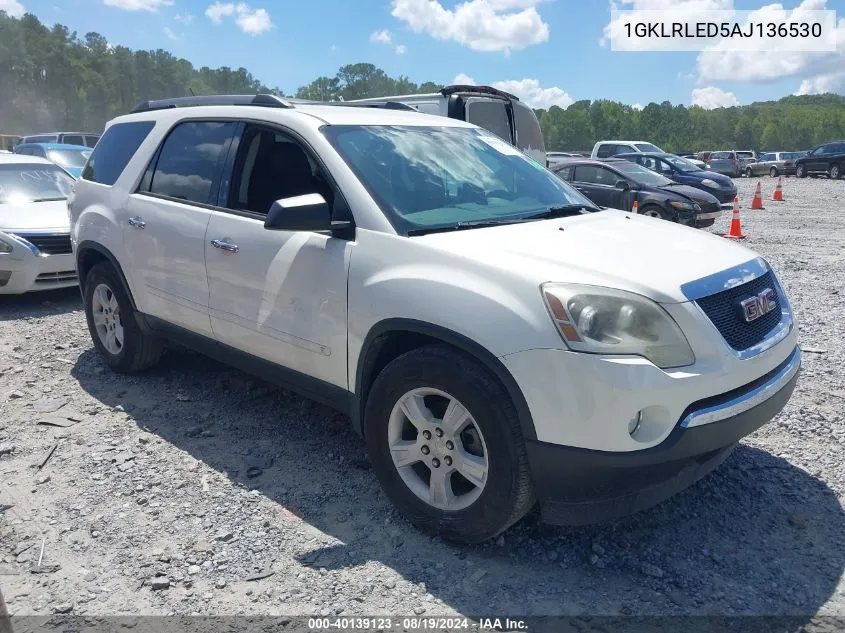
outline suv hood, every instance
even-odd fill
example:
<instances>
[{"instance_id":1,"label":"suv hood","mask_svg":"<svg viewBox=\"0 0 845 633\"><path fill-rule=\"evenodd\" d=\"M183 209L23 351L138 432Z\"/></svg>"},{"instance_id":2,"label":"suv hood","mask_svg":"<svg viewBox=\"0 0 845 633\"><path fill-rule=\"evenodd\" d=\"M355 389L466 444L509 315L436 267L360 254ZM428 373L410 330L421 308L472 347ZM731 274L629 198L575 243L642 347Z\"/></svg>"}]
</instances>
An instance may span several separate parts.
<instances>
[{"instance_id":1,"label":"suv hood","mask_svg":"<svg viewBox=\"0 0 845 633\"><path fill-rule=\"evenodd\" d=\"M624 211L607 210L573 217L425 235L412 238L479 264L490 272L501 271L500 278L515 277L538 287L543 282L567 282L597 285L632 291L664 303L675 303L688 301L681 291L681 285L754 260L758 256L745 247L702 230L683 226L664 220L635 215Z\"/></svg>"},{"instance_id":2,"label":"suv hood","mask_svg":"<svg viewBox=\"0 0 845 633\"><path fill-rule=\"evenodd\" d=\"M69 220L67 200L54 201L15 203L0 203L0 231L9 232L18 232L52 230L64 232L69 232Z\"/></svg>"}]
</instances>

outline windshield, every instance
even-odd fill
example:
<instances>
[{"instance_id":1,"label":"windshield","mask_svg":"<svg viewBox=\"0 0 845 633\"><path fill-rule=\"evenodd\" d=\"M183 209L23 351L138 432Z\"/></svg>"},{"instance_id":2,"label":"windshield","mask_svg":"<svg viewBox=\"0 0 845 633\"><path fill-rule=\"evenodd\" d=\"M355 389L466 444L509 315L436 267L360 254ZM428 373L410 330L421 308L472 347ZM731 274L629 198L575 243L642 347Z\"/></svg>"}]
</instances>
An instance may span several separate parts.
<instances>
[{"instance_id":1,"label":"windshield","mask_svg":"<svg viewBox=\"0 0 845 633\"><path fill-rule=\"evenodd\" d=\"M638 164L626 161L626 162L613 163L613 167L639 184L650 186L660 187L673 184L673 181L657 173Z\"/></svg>"},{"instance_id":2,"label":"windshield","mask_svg":"<svg viewBox=\"0 0 845 633\"><path fill-rule=\"evenodd\" d=\"M52 161L64 167L75 168L80 168L84 166L91 152L90 150L60 149L53 149L47 151L47 158Z\"/></svg>"},{"instance_id":3,"label":"windshield","mask_svg":"<svg viewBox=\"0 0 845 633\"><path fill-rule=\"evenodd\" d=\"M22 202L27 202L67 198L74 184L73 178L57 166L46 164L7 164L0 166L0 204Z\"/></svg>"},{"instance_id":4,"label":"windshield","mask_svg":"<svg viewBox=\"0 0 845 633\"><path fill-rule=\"evenodd\" d=\"M598 210L591 201L515 148L485 130L455 127L355 126L328 126L323 129L324 134L356 174L396 229L401 232L438 229L468 223L519 221L551 208L582 204L589 211Z\"/></svg>"},{"instance_id":5,"label":"windshield","mask_svg":"<svg viewBox=\"0 0 845 633\"><path fill-rule=\"evenodd\" d=\"M665 156L665 160L669 163L676 169L681 172L690 172L701 171L701 168L688 160L675 156Z\"/></svg>"},{"instance_id":6,"label":"windshield","mask_svg":"<svg viewBox=\"0 0 845 633\"><path fill-rule=\"evenodd\" d=\"M662 149L652 144L648 143L634 143L635 147L641 152L646 153L654 152L659 153L664 153Z\"/></svg>"}]
</instances>

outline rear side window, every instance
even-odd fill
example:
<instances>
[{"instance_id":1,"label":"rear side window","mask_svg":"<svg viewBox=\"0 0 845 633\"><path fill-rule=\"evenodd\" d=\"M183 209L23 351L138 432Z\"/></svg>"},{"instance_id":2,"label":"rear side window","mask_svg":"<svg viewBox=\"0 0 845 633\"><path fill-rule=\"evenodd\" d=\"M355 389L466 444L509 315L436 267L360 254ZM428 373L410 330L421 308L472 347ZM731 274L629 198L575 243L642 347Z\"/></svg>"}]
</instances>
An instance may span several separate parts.
<instances>
[{"instance_id":1,"label":"rear side window","mask_svg":"<svg viewBox=\"0 0 845 633\"><path fill-rule=\"evenodd\" d=\"M217 182L227 148L238 127L238 122L192 121L179 124L170 132L161 148L154 168L149 186L150 193L202 204L210 204L212 200L212 185ZM216 202L216 190L214 196Z\"/></svg>"},{"instance_id":2,"label":"rear side window","mask_svg":"<svg viewBox=\"0 0 845 633\"><path fill-rule=\"evenodd\" d=\"M514 105L514 115L518 147L523 150L534 150L545 151L544 138L538 122L533 112L530 108L522 106Z\"/></svg>"},{"instance_id":3,"label":"rear side window","mask_svg":"<svg viewBox=\"0 0 845 633\"><path fill-rule=\"evenodd\" d=\"M597 152L597 158L606 158L612 156L616 154L616 146L611 144L601 144Z\"/></svg>"},{"instance_id":4,"label":"rear side window","mask_svg":"<svg viewBox=\"0 0 845 633\"><path fill-rule=\"evenodd\" d=\"M619 179L615 174L604 168L593 165L578 165L575 170L575 180L579 182L607 185L613 185Z\"/></svg>"},{"instance_id":5,"label":"rear side window","mask_svg":"<svg viewBox=\"0 0 845 633\"><path fill-rule=\"evenodd\" d=\"M553 168L554 173L560 178L567 181L571 180L572 170L572 166L567 166L565 167L557 168Z\"/></svg>"},{"instance_id":6,"label":"rear side window","mask_svg":"<svg viewBox=\"0 0 845 633\"><path fill-rule=\"evenodd\" d=\"M141 121L113 124L104 134L101 142L92 153L82 173L82 179L110 186L114 184L124 170L126 166L155 125L153 121Z\"/></svg>"},{"instance_id":7,"label":"rear side window","mask_svg":"<svg viewBox=\"0 0 845 633\"><path fill-rule=\"evenodd\" d=\"M468 121L473 124L485 128L498 136L507 142L512 144L509 121L505 107L504 102L491 100L479 100L468 103Z\"/></svg>"},{"instance_id":8,"label":"rear side window","mask_svg":"<svg viewBox=\"0 0 845 633\"><path fill-rule=\"evenodd\" d=\"M84 139L82 135L65 135L62 142L65 144L80 145L84 145Z\"/></svg>"},{"instance_id":9,"label":"rear side window","mask_svg":"<svg viewBox=\"0 0 845 633\"><path fill-rule=\"evenodd\" d=\"M88 135L84 137L86 141L82 144L90 147L94 147L96 144L99 138L99 136L92 135Z\"/></svg>"}]
</instances>

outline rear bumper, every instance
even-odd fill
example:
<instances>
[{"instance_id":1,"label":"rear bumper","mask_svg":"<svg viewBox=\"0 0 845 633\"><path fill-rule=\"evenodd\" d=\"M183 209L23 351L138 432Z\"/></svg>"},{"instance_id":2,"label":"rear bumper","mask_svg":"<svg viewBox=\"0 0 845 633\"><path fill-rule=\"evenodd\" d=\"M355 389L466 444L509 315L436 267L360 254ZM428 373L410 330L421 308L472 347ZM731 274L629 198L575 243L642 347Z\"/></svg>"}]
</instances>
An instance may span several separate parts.
<instances>
[{"instance_id":1,"label":"rear bumper","mask_svg":"<svg viewBox=\"0 0 845 633\"><path fill-rule=\"evenodd\" d=\"M660 444L644 450L625 452L609 452L570 447L536 441L529 441L526 448L533 480L541 504L543 520L555 524L582 525L612 520L655 505L688 487L716 468L727 458L737 442L766 424L781 411L791 396L798 378L801 361L800 349L796 347L785 361L760 378L735 390L694 403L687 408L671 433Z\"/></svg>"}]
</instances>

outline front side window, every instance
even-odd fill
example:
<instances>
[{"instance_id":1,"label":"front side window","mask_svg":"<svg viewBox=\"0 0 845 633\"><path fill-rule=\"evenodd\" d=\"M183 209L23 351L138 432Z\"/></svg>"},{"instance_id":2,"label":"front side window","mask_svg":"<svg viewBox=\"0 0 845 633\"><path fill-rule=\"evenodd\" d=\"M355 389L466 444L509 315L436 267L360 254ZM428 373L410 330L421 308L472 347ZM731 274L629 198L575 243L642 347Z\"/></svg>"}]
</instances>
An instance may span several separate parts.
<instances>
[{"instance_id":1,"label":"front side window","mask_svg":"<svg viewBox=\"0 0 845 633\"><path fill-rule=\"evenodd\" d=\"M595 204L514 147L482 129L442 126L371 126L325 126L323 133L360 180L399 232L455 227L459 224L492 221L519 221L553 208L581 204L589 210L595 210Z\"/></svg>"},{"instance_id":2,"label":"front side window","mask_svg":"<svg viewBox=\"0 0 845 633\"><path fill-rule=\"evenodd\" d=\"M159 153L149 184L149 192L171 198L209 205L217 200L212 200L212 186L217 180L229 141L233 138L238 124L234 122L200 121L189 121L177 125L167 137Z\"/></svg>"},{"instance_id":3,"label":"front side window","mask_svg":"<svg viewBox=\"0 0 845 633\"><path fill-rule=\"evenodd\" d=\"M0 169L0 204L35 202L66 199L74 184L74 179L58 166L47 164L1 164Z\"/></svg>"},{"instance_id":4,"label":"front side window","mask_svg":"<svg viewBox=\"0 0 845 633\"><path fill-rule=\"evenodd\" d=\"M497 100L479 100L470 102L467 107L468 115L468 122L486 129L495 134L508 143L512 141L508 117L504 102Z\"/></svg>"},{"instance_id":5,"label":"front side window","mask_svg":"<svg viewBox=\"0 0 845 633\"><path fill-rule=\"evenodd\" d=\"M102 138L102 142L94 149L82 173L83 179L106 185L113 185L120 176L135 153L154 127L154 121L139 121L138 122L116 123L109 127Z\"/></svg>"}]
</instances>

